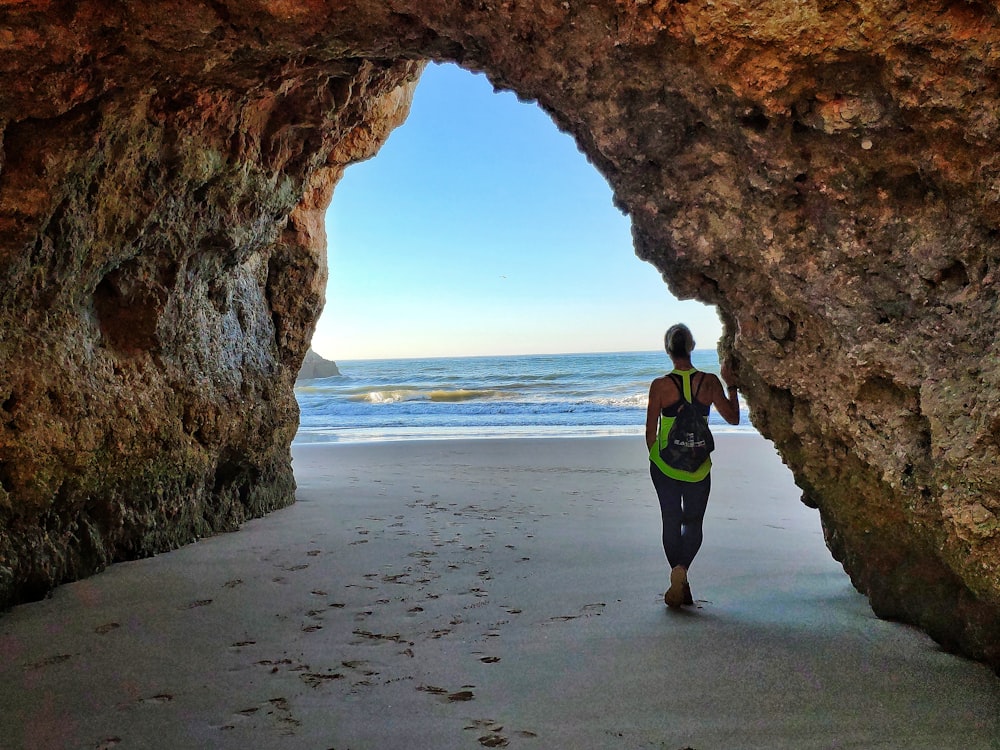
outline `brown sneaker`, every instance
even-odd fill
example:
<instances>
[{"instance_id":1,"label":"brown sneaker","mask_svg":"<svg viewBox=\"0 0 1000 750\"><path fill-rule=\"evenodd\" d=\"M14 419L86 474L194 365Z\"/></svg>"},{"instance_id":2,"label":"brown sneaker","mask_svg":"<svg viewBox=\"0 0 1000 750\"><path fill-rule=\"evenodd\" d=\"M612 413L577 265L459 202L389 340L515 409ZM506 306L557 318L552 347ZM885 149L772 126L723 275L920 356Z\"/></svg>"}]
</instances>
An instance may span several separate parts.
<instances>
[{"instance_id":1,"label":"brown sneaker","mask_svg":"<svg viewBox=\"0 0 1000 750\"><path fill-rule=\"evenodd\" d=\"M690 586L686 580L683 585L683 606L693 606L694 602Z\"/></svg>"}]
</instances>

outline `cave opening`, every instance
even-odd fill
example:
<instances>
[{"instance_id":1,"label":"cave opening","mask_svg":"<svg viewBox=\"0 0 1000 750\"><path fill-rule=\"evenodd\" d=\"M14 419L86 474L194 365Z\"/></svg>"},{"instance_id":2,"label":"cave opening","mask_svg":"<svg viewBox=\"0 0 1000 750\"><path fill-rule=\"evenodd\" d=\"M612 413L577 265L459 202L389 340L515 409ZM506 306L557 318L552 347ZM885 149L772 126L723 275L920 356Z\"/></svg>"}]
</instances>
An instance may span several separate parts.
<instances>
[{"instance_id":1,"label":"cave opening","mask_svg":"<svg viewBox=\"0 0 1000 750\"><path fill-rule=\"evenodd\" d=\"M640 430L650 375L668 364L662 348L663 331L682 319L695 331L701 367L719 371L715 350L722 328L713 306L674 298L654 267L633 255L630 218L616 207L609 184L540 107L493 88L487 78L451 64L432 64L422 73L407 120L393 132L375 157L347 168L327 212L329 272L324 309L312 340L312 350L337 363L345 379L297 390L302 422L299 440L419 437L425 428L434 436L621 434ZM619 371L616 379L601 373L571 388L564 374L549 392L527 391L518 383L555 378L559 369L588 379L588 372Z\"/></svg>"},{"instance_id":2,"label":"cave opening","mask_svg":"<svg viewBox=\"0 0 1000 750\"><path fill-rule=\"evenodd\" d=\"M677 319L689 322L702 348L714 348L722 330L714 306L673 298L655 267L634 257L630 218L615 206L611 187L572 141L538 105L518 101L511 91L495 91L484 75L471 73L453 64L430 64L421 76L407 120L391 134L375 158L350 166L337 187L326 220L330 269L325 308L313 337L312 349L333 360L445 356L506 355L659 350L664 329Z\"/></svg>"}]
</instances>

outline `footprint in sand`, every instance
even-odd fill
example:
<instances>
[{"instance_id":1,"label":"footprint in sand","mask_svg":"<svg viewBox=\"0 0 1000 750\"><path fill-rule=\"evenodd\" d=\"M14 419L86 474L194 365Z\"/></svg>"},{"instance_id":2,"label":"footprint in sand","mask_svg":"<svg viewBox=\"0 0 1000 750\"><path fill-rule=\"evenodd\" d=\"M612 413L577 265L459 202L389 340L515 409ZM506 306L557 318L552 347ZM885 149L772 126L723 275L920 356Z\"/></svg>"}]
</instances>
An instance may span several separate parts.
<instances>
[{"instance_id":1,"label":"footprint in sand","mask_svg":"<svg viewBox=\"0 0 1000 750\"><path fill-rule=\"evenodd\" d=\"M455 692L449 692L447 689L430 685L421 685L416 688L417 690L443 696L450 702L465 702L474 700L475 696L473 692L467 688L475 687L470 685L463 686L463 689Z\"/></svg>"},{"instance_id":2,"label":"footprint in sand","mask_svg":"<svg viewBox=\"0 0 1000 750\"><path fill-rule=\"evenodd\" d=\"M267 700L256 707L251 707L235 712L237 716L247 717L258 714L262 711L264 716L268 717L279 726L281 734L287 736L294 735L296 727L300 726L301 722L292 715L288 701L282 697ZM222 726L221 729L235 729L233 724Z\"/></svg>"},{"instance_id":3,"label":"footprint in sand","mask_svg":"<svg viewBox=\"0 0 1000 750\"><path fill-rule=\"evenodd\" d=\"M365 668L368 663L366 660L346 660L341 662L341 665L349 669L361 672L364 676L373 676L379 674L378 672Z\"/></svg>"},{"instance_id":4,"label":"footprint in sand","mask_svg":"<svg viewBox=\"0 0 1000 750\"><path fill-rule=\"evenodd\" d=\"M509 742L505 737L499 734L493 734L487 735L478 738L478 743L486 747L504 747L508 746Z\"/></svg>"},{"instance_id":5,"label":"footprint in sand","mask_svg":"<svg viewBox=\"0 0 1000 750\"><path fill-rule=\"evenodd\" d=\"M563 622L573 620L582 617L587 617L595 615L599 616L602 609L607 605L604 603L593 603L585 605L581 608L581 613L576 615L558 616L549 618L549 621L554 621Z\"/></svg>"},{"instance_id":6,"label":"footprint in sand","mask_svg":"<svg viewBox=\"0 0 1000 750\"><path fill-rule=\"evenodd\" d=\"M255 662L255 665L262 666L270 666L291 665L292 663L291 659L285 658L278 660L272 660L266 659Z\"/></svg>"},{"instance_id":7,"label":"footprint in sand","mask_svg":"<svg viewBox=\"0 0 1000 750\"><path fill-rule=\"evenodd\" d=\"M416 558L420 559L424 563L429 563L430 561L425 558L437 556L436 552L424 550L419 550L408 554L408 557Z\"/></svg>"},{"instance_id":8,"label":"footprint in sand","mask_svg":"<svg viewBox=\"0 0 1000 750\"><path fill-rule=\"evenodd\" d=\"M59 654L41 660L26 667L26 670L33 670L63 662L72 658L72 655L68 654Z\"/></svg>"},{"instance_id":9,"label":"footprint in sand","mask_svg":"<svg viewBox=\"0 0 1000 750\"><path fill-rule=\"evenodd\" d=\"M137 702L150 705L156 705L168 703L173 701L173 696L165 693L161 693L148 698L143 698Z\"/></svg>"},{"instance_id":10,"label":"footprint in sand","mask_svg":"<svg viewBox=\"0 0 1000 750\"><path fill-rule=\"evenodd\" d=\"M437 695L447 695L448 691L447 689L431 685L420 685L416 687L416 691L426 692Z\"/></svg>"},{"instance_id":11,"label":"footprint in sand","mask_svg":"<svg viewBox=\"0 0 1000 750\"><path fill-rule=\"evenodd\" d=\"M345 675L339 672L335 672L327 674L313 673L299 674L300 678L310 687L317 688L326 683L333 681L344 679Z\"/></svg>"},{"instance_id":12,"label":"footprint in sand","mask_svg":"<svg viewBox=\"0 0 1000 750\"><path fill-rule=\"evenodd\" d=\"M407 645L412 647L415 643L407 640L397 633L393 634L386 634L358 629L354 629L353 634L362 638L374 641L389 641ZM352 645L357 645L361 641L357 641Z\"/></svg>"},{"instance_id":13,"label":"footprint in sand","mask_svg":"<svg viewBox=\"0 0 1000 750\"><path fill-rule=\"evenodd\" d=\"M365 667L366 662L361 659L356 661L343 661L342 664L349 669L357 673L361 678L351 682L352 688L371 687L377 683L370 678L379 676L380 672ZM356 690L352 689L350 694L357 694Z\"/></svg>"},{"instance_id":14,"label":"footprint in sand","mask_svg":"<svg viewBox=\"0 0 1000 750\"><path fill-rule=\"evenodd\" d=\"M464 728L465 730L482 731L489 732L477 738L478 743L486 747L506 747L509 743L508 739L501 734L504 727L492 719L479 719L474 721L471 725ZM524 733L518 733L524 736Z\"/></svg>"}]
</instances>

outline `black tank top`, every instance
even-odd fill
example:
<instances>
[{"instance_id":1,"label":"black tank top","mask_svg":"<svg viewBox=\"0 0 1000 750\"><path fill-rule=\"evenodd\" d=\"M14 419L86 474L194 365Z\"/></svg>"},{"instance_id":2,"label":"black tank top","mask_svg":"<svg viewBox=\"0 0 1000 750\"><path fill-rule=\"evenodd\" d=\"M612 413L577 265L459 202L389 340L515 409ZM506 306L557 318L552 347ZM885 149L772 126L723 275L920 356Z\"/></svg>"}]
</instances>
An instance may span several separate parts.
<instances>
[{"instance_id":1,"label":"black tank top","mask_svg":"<svg viewBox=\"0 0 1000 750\"><path fill-rule=\"evenodd\" d=\"M664 407L661 411L661 416L666 417L676 417L680 405L685 402L683 394L683 380L682 376L674 372L667 374L675 383L680 394L680 398L670 406ZM705 374L697 371L691 375L693 385L694 374L701 374L697 386L692 392L692 401L695 408L698 413L707 418L709 414L711 405L706 405L699 402L696 397L705 379Z\"/></svg>"}]
</instances>

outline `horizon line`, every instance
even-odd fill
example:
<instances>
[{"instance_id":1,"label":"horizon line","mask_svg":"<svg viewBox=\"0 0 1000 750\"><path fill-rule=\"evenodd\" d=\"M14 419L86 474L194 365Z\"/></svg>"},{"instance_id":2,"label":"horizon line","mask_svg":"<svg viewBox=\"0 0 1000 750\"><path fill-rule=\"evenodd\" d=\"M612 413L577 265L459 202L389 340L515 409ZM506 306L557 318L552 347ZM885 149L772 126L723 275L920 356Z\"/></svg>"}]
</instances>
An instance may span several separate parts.
<instances>
[{"instance_id":1,"label":"horizon line","mask_svg":"<svg viewBox=\"0 0 1000 750\"><path fill-rule=\"evenodd\" d=\"M451 359L498 358L523 357L580 356L586 355L611 354L662 354L666 357L666 352L662 350L615 350L560 352L532 352L516 354L505 353L498 354L422 355L333 358L329 358L313 350L316 354L332 362L358 362ZM693 352L718 352L717 348L696 347Z\"/></svg>"}]
</instances>

